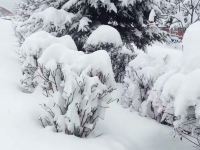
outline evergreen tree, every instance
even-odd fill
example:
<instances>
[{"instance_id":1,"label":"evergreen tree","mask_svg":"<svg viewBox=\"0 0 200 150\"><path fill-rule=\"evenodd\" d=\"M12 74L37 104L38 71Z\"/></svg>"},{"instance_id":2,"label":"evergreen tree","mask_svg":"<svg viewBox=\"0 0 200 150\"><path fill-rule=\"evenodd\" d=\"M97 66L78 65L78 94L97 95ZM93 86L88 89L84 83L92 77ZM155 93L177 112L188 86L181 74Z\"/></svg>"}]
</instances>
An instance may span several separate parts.
<instances>
[{"instance_id":1,"label":"evergreen tree","mask_svg":"<svg viewBox=\"0 0 200 150\"><path fill-rule=\"evenodd\" d=\"M71 27L66 30L61 34L70 34L75 40L80 50L81 50L85 41L92 30L96 29L99 25L103 24L112 26L118 30L122 36L122 38L125 43L129 43L134 42L136 46L143 49L154 41L160 41L164 40L164 34L155 26L149 25L148 22L149 13L154 6L150 0L106 0L108 1L96 0L62 0L57 1L55 0L27 0L25 5L29 7L25 11L22 7L21 11L22 10L26 12L31 12L31 13L40 11L48 7L53 7L57 9L63 9L67 11L75 14ZM26 19L23 15L22 17Z\"/></svg>"}]
</instances>

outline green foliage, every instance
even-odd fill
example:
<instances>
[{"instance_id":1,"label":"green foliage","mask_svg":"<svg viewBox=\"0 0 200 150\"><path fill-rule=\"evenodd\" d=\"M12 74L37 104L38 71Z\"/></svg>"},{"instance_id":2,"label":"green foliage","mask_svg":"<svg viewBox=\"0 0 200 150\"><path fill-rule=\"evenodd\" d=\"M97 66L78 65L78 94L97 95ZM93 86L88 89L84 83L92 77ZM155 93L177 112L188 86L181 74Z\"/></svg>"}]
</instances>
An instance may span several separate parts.
<instances>
[{"instance_id":1,"label":"green foliage","mask_svg":"<svg viewBox=\"0 0 200 150\"><path fill-rule=\"evenodd\" d=\"M70 34L74 39L78 46L79 50L82 50L85 41L90 33L100 25L104 24L105 25L109 25L117 29L120 33L125 44L126 43L130 43L134 42L137 47L144 50L146 46L151 44L155 41L164 41L166 35L156 26L148 25L148 20L149 14L152 8L153 8L153 4L148 0L123 1L119 0L104 1L96 0L93 1L89 0L74 0L76 1L68 0L58 0L60 1L52 0L27 0L27 2L20 5L17 10L19 15L24 19L20 20L26 20L30 17L32 13L41 11L49 7L53 7L57 9L63 9L76 15L75 16L71 25L72 26L66 26L66 30L62 30L64 31L56 35L61 36L66 34ZM84 26L82 20L85 16L89 21L84 23Z\"/></svg>"}]
</instances>

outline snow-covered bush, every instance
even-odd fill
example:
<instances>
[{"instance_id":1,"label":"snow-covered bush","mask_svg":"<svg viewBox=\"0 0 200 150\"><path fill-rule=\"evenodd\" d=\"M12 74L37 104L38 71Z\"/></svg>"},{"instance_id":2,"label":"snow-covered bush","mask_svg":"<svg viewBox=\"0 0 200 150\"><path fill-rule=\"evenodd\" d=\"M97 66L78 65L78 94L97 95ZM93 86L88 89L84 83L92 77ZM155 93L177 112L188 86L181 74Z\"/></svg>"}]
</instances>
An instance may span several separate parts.
<instances>
[{"instance_id":1,"label":"snow-covered bush","mask_svg":"<svg viewBox=\"0 0 200 150\"><path fill-rule=\"evenodd\" d=\"M26 38L26 39L20 48L19 53L20 60L22 63L22 68L23 78L21 81L22 86L24 91L29 92L33 92L34 89L37 85L35 73L38 68L38 59L41 55L44 50L51 45L57 43L64 45L66 47L67 47L72 50L77 50L77 48L74 41L73 40L69 35L65 35L65 36L59 38L55 37L44 31L40 31L33 34Z\"/></svg>"},{"instance_id":2,"label":"snow-covered bush","mask_svg":"<svg viewBox=\"0 0 200 150\"><path fill-rule=\"evenodd\" d=\"M112 65L115 76L115 78L117 82L121 82L123 79L125 73L125 69L128 63L133 59L134 55L134 53L130 50L124 46L119 32L114 28L110 26L106 25L101 25L95 30L94 30L88 38L84 46L84 50L88 53L94 52L98 50L106 50L109 54L111 58Z\"/></svg>"},{"instance_id":3,"label":"snow-covered bush","mask_svg":"<svg viewBox=\"0 0 200 150\"><path fill-rule=\"evenodd\" d=\"M57 99L51 102L42 105L44 112L40 117L40 120L43 126L53 126L56 132L63 132L67 134L71 134L80 137L87 137L94 129L99 118L103 118L105 113L105 109L109 106L108 105L112 100L111 94L115 87L115 82L110 58L106 51L99 51L89 54L85 54L81 52L69 50L65 46L61 47L59 44L54 44L46 49L40 58L39 63L41 67L40 71L46 84L44 85L51 85L46 87L44 92L48 92L57 91L52 89L58 89L58 95Z\"/></svg>"},{"instance_id":4,"label":"snow-covered bush","mask_svg":"<svg viewBox=\"0 0 200 150\"><path fill-rule=\"evenodd\" d=\"M19 38L23 38L22 40L34 33L38 31L45 31L52 34L53 35L58 36L65 35L70 25L71 25L74 14L70 13L67 12L61 9L61 10L56 9L52 7L49 7L42 11L36 12L33 13L27 20L23 21L16 22L16 27L15 29L17 33L20 33L21 37Z\"/></svg>"},{"instance_id":5,"label":"snow-covered bush","mask_svg":"<svg viewBox=\"0 0 200 150\"><path fill-rule=\"evenodd\" d=\"M174 109L174 115L181 119L176 120L175 127L180 127L178 126L183 124L182 123L191 119L195 119L198 126L199 128L199 124L198 120L199 118L198 109L200 93L200 88L199 71L200 67L199 63L200 55L199 51L200 47L198 42L199 40L198 36L200 32L200 22L197 22L193 24L187 29L183 39L183 50L184 48L183 55L183 62L179 72L175 74L171 77L169 79L165 85L163 91L162 96L165 103L170 100L172 101ZM197 124L193 124L193 130L197 129ZM173 99L169 99L169 96L173 97ZM192 132L192 130L189 131Z\"/></svg>"},{"instance_id":6,"label":"snow-covered bush","mask_svg":"<svg viewBox=\"0 0 200 150\"><path fill-rule=\"evenodd\" d=\"M199 79L199 68L200 70L199 61L200 56L199 51L198 35L200 32L200 23L198 22L189 27L186 32L183 39L183 53L182 62L178 70L174 71L173 69L159 78L156 82L154 87L154 91L160 91L156 93L152 91L146 103L152 103L152 107L156 113L156 114L160 114L161 118L161 122L167 123L173 125L180 131L179 133L183 134L185 130L189 134L196 130L199 126L198 117L199 119L198 113L199 93L200 89L199 84L200 86Z\"/></svg>"},{"instance_id":7,"label":"snow-covered bush","mask_svg":"<svg viewBox=\"0 0 200 150\"><path fill-rule=\"evenodd\" d=\"M146 101L151 93L151 92L154 87L155 83L158 79L161 76L167 72L171 69L177 70L176 69L178 65L179 67L179 58L180 52L173 50L162 48L158 46L155 46L148 48L146 53L138 51L135 59L131 61L126 69L126 73L124 81L124 91L122 100L122 104L126 107L130 107L135 109L139 111L141 109L142 103ZM175 63L176 65L173 64Z\"/></svg>"},{"instance_id":8,"label":"snow-covered bush","mask_svg":"<svg viewBox=\"0 0 200 150\"><path fill-rule=\"evenodd\" d=\"M164 51L160 49L154 50L150 49L145 53L139 54L136 59L132 61L127 69L127 73L125 81L125 86L124 99L126 99L121 102L124 103L128 106L132 105L131 106L137 110L143 115L153 118L164 124L173 125L180 136L186 137L199 139L200 132L199 131L200 125L199 120L200 118L199 113L200 91L200 55L199 51L200 47L198 41L199 43L200 26L200 22L196 22L187 29L183 39L183 52L181 51L167 49ZM152 80L151 84L147 81ZM199 146L199 143L195 144ZM142 83L142 86L139 85Z\"/></svg>"}]
</instances>

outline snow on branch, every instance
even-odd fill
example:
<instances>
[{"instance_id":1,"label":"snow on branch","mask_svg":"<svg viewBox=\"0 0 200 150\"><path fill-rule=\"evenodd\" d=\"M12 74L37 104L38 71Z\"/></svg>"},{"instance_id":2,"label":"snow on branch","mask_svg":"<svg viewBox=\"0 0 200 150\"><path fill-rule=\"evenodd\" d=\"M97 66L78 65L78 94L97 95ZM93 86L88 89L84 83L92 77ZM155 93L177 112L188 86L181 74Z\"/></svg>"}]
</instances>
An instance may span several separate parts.
<instances>
[{"instance_id":1,"label":"snow on branch","mask_svg":"<svg viewBox=\"0 0 200 150\"><path fill-rule=\"evenodd\" d=\"M76 47L75 43L71 37L72 36L66 35L62 37L55 37L44 31L40 31L33 34L27 38L26 39L20 48L19 52L20 60L22 63L22 69L23 77L21 80L23 91L28 92L33 92L36 86L37 86L37 82L36 78L37 76L35 73L38 68L38 59L42 54L45 49L51 45L56 43L59 44L64 47L68 47L70 50L74 50L77 51L77 47Z\"/></svg>"},{"instance_id":2,"label":"snow on branch","mask_svg":"<svg viewBox=\"0 0 200 150\"><path fill-rule=\"evenodd\" d=\"M45 51L39 59L39 65L44 67L45 71L48 74L43 74L45 78L48 78L46 85L57 86L58 91L59 95L53 103L43 104L42 107L44 110L44 114L41 115L40 120L43 126L53 126L56 132L63 132L67 134L71 134L80 137L87 137L94 129L99 118L104 119L105 109L108 108L109 101L112 99L111 94L115 88L115 84L114 75L112 69L111 61L106 51L99 51L89 54L84 54L83 52L73 51L68 50L58 44L54 44L46 49ZM54 77L48 72L55 72ZM54 81L57 84L50 84ZM55 80L52 80L53 77Z\"/></svg>"}]
</instances>

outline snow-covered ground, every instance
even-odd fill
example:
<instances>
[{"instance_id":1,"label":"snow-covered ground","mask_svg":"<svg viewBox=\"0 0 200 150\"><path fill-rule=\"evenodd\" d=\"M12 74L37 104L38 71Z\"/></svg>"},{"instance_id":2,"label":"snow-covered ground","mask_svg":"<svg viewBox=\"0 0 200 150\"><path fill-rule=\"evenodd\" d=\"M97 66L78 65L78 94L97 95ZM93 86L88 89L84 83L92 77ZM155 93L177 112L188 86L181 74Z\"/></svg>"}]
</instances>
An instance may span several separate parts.
<instances>
[{"instance_id":1,"label":"snow-covered ground","mask_svg":"<svg viewBox=\"0 0 200 150\"><path fill-rule=\"evenodd\" d=\"M66 135L62 133L51 132L49 128L43 129L38 120L39 110L40 112L39 104L46 100L44 96L38 91L32 94L26 94L21 92L19 86L19 80L21 76L20 66L17 59L16 48L17 50L17 43L11 23L12 22L0 19L0 107L0 116L1 120L0 127L0 149L3 150L67 150L65 149L74 150L192 150L192 145L186 141L181 141L177 138L174 138L174 133L172 128L161 125L150 119L141 117L136 113L125 109L114 102L107 111L105 120L100 122L97 128L98 133L100 133L100 136L93 138L82 139L72 136Z\"/></svg>"}]
</instances>

